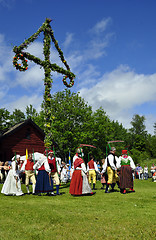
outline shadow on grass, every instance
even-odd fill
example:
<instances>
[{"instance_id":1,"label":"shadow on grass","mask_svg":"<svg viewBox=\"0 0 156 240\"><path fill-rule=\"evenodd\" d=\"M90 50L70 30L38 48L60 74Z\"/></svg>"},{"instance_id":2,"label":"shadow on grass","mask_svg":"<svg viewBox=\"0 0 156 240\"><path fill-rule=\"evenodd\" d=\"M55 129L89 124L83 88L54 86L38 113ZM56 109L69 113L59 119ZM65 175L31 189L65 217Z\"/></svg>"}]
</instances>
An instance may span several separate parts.
<instances>
[{"instance_id":1,"label":"shadow on grass","mask_svg":"<svg viewBox=\"0 0 156 240\"><path fill-rule=\"evenodd\" d=\"M62 183L64 184L61 183L59 187L59 189L69 188L68 187L70 186L70 182L65 183L67 184ZM54 186L54 188L55 188L55 187Z\"/></svg>"}]
</instances>

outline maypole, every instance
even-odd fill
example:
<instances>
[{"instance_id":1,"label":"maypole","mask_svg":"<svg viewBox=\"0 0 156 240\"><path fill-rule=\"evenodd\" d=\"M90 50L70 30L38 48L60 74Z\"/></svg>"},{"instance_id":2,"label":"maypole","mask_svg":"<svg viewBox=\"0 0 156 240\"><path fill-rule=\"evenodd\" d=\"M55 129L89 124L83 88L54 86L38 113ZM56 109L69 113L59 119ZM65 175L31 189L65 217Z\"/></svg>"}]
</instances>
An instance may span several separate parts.
<instances>
[{"instance_id":1,"label":"maypole","mask_svg":"<svg viewBox=\"0 0 156 240\"><path fill-rule=\"evenodd\" d=\"M74 85L74 81L75 75L71 72L68 64L64 57L63 53L58 44L54 36L54 33L51 27L50 23L52 20L48 18L46 18L46 20L43 24L38 30L37 32L27 39L19 46L15 46L13 49L15 55L13 59L13 64L17 70L22 71L26 71L28 68L28 63L27 59L43 67L44 71L44 87L45 85L44 98L43 104L44 106L44 126L45 138L44 142L47 149L50 149L52 140L52 125L53 117L51 114L51 90L53 81L51 77L51 71L52 71L63 74L64 75L63 80L64 85L69 88L73 86ZM30 43L34 42L42 31L44 35L43 46L43 48L44 60L39 59L38 57L34 56L29 53L24 51L29 45ZM61 60L64 65L66 69L60 67L55 63L52 64L50 61L50 51L51 41L53 42ZM71 82L67 83L67 82L67 78L69 78ZM19 59L21 63L17 63L19 62Z\"/></svg>"}]
</instances>

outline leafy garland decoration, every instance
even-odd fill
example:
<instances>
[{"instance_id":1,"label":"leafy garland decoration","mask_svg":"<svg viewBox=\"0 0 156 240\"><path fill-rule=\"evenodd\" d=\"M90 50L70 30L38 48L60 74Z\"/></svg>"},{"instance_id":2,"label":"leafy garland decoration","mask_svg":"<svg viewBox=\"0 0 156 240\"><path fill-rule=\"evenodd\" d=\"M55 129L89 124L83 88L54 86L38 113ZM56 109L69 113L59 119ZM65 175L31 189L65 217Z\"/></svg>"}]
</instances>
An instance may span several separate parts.
<instances>
[{"instance_id":1,"label":"leafy garland decoration","mask_svg":"<svg viewBox=\"0 0 156 240\"><path fill-rule=\"evenodd\" d=\"M26 71L28 68L28 63L26 62L29 62L25 59L24 54L16 54L14 58L13 59L13 65L15 66L17 70L22 71ZM18 63L18 60L22 60L21 61L23 65L22 67L20 63Z\"/></svg>"},{"instance_id":2,"label":"leafy garland decoration","mask_svg":"<svg viewBox=\"0 0 156 240\"><path fill-rule=\"evenodd\" d=\"M63 53L58 44L54 36L54 33L50 25L51 19L47 18L46 19L46 20L36 33L35 33L30 37L23 42L19 47L15 46L13 49L13 53L14 51L15 55L13 59L13 65L17 70L22 71L26 71L28 68L28 64L27 59L43 67L45 76L44 81L45 90L44 93L44 99L43 103L44 107L44 115L45 125L44 123L45 139L44 141L46 149L51 147L52 137L52 128L53 116L51 116L51 93L50 93L53 81L51 77L51 71L57 72L62 74L65 75L62 80L65 86L70 88L74 85L74 81L75 75L71 72L70 68L65 59ZM37 39L41 32L43 32L44 36L43 43L43 47L44 61L33 55L29 53L24 51L28 47L30 43L34 42ZM50 53L51 39L55 46L55 47L59 54L59 56L63 64L65 65L66 69L63 68L54 63L52 64L50 61ZM67 83L67 78L69 78L69 83ZM21 63L17 63L20 59Z\"/></svg>"}]
</instances>

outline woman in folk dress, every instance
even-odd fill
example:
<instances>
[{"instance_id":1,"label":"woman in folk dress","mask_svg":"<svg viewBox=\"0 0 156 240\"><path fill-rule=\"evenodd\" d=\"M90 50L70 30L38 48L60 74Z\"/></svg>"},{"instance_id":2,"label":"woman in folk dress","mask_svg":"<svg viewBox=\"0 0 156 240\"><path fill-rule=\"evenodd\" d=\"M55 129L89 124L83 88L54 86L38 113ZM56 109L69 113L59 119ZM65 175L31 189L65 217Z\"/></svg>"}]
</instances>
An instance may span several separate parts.
<instances>
[{"instance_id":1,"label":"woman in folk dress","mask_svg":"<svg viewBox=\"0 0 156 240\"><path fill-rule=\"evenodd\" d=\"M121 193L125 194L126 192L126 188L129 188L131 192L135 192L133 188L133 176L132 174L135 169L135 165L132 158L127 154L127 150L122 150L122 156L119 157L119 161L118 165L119 163L118 169L120 169L120 185Z\"/></svg>"},{"instance_id":2,"label":"woman in folk dress","mask_svg":"<svg viewBox=\"0 0 156 240\"><path fill-rule=\"evenodd\" d=\"M95 194L95 192L93 193L88 182L87 175L87 171L86 167L82 158L80 158L81 154L79 151L78 156L75 157L74 164L74 171L72 177L70 187L70 191L69 189L70 194L75 196L90 195L90 196Z\"/></svg>"},{"instance_id":3,"label":"woman in folk dress","mask_svg":"<svg viewBox=\"0 0 156 240\"><path fill-rule=\"evenodd\" d=\"M22 196L24 194L21 189L21 184L19 176L20 172L19 168L18 170L18 165L20 162L20 155L17 155L15 160L15 158L14 156L12 160L11 169L9 171L3 186L1 192L2 194L9 195Z\"/></svg>"}]
</instances>

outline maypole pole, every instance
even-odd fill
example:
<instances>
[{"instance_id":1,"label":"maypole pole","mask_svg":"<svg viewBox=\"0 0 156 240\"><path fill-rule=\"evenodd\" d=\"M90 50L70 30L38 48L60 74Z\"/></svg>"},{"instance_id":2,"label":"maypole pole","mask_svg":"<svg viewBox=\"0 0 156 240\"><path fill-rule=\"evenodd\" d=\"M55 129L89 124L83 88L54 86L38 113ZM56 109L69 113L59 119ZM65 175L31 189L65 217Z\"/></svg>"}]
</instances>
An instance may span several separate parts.
<instances>
[{"instance_id":1,"label":"maypole pole","mask_svg":"<svg viewBox=\"0 0 156 240\"><path fill-rule=\"evenodd\" d=\"M13 59L13 64L16 69L20 71L26 71L28 68L28 63L27 59L43 67L44 71L44 83L45 89L43 98L44 98L43 102L44 110L44 126L45 138L44 142L47 149L50 149L53 137L52 136L52 125L53 117L51 114L51 90L53 81L51 77L51 71L56 71L54 72L60 73L64 75L63 80L64 85L69 88L73 86L74 84L74 80L75 76L70 70L69 66L66 61L63 54L62 50L59 48L58 41L57 42L54 36L54 33L50 25L51 19L47 18L46 19L46 20L36 33L35 33L30 37L23 42L19 47L15 46L13 49L15 55ZM41 32L43 32L44 36L43 43L43 48L44 60L39 59L39 58L34 56L27 52L23 51L25 49L29 46L30 43L34 42L38 37ZM66 69L63 68L54 63L52 64L50 61L50 51L51 41L54 43L55 47L59 54L60 59L64 65ZM69 78L71 82L67 83L67 82L67 78ZM20 59L21 63L18 63Z\"/></svg>"}]
</instances>

